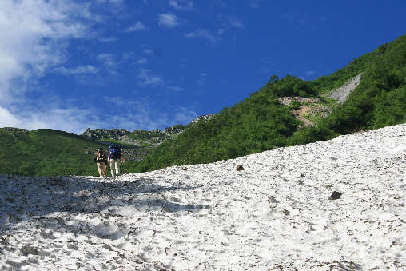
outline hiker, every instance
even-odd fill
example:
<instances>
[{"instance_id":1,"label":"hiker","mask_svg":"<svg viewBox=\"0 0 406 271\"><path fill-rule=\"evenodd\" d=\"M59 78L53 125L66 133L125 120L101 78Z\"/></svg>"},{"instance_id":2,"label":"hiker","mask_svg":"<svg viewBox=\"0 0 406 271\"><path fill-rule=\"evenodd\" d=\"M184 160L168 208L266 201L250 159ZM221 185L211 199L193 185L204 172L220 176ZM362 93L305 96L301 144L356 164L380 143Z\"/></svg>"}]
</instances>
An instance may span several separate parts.
<instances>
[{"instance_id":1,"label":"hiker","mask_svg":"<svg viewBox=\"0 0 406 271\"><path fill-rule=\"evenodd\" d=\"M94 160L97 164L98 170L100 177L107 177L107 159L104 151L102 150L104 149L97 149L96 155L94 158Z\"/></svg>"},{"instance_id":2,"label":"hiker","mask_svg":"<svg viewBox=\"0 0 406 271\"><path fill-rule=\"evenodd\" d=\"M121 147L116 144L111 144L109 147L109 153L108 157L111 173L112 177L114 178L120 174L120 167L121 151Z\"/></svg>"}]
</instances>

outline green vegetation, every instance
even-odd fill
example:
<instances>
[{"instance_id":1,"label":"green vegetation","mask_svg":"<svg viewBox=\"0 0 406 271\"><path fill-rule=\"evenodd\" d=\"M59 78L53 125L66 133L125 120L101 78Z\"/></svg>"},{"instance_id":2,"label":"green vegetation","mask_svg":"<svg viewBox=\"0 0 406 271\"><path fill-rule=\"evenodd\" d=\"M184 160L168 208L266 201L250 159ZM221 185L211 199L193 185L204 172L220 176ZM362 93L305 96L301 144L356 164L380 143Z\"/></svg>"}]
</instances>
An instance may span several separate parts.
<instances>
[{"instance_id":1,"label":"green vegetation","mask_svg":"<svg viewBox=\"0 0 406 271\"><path fill-rule=\"evenodd\" d=\"M267 84L240 103L224 109L213 118L192 123L185 127L171 127L174 135L183 130L179 135L175 136L157 131L141 131L127 132L128 138L145 143L149 149L135 150L143 155L152 150L152 144L163 142L141 162L127 162L123 167L123 172L139 172L161 168L172 165L206 163L223 160L284 146L309 143L320 140L328 140L338 135L379 128L406 122L406 35L392 42L383 45L374 51L353 60L349 65L330 75L321 77L313 81L305 81L289 75L281 79L273 75ZM30 131L2 128L0 132L0 173L8 173L24 175L90 175L97 176L96 166L93 160L94 149L104 146L97 140L88 140L83 137L59 131L45 130ZM360 85L353 91L342 105L326 97L330 90L339 87L358 74L362 74ZM319 114L307 113L314 125L306 127L292 114L292 110L298 110L305 106L322 108ZM318 104L294 101L288 106L281 104L279 98L293 96L307 98L318 98ZM118 138L106 138L110 141L122 140Z\"/></svg>"},{"instance_id":2,"label":"green vegetation","mask_svg":"<svg viewBox=\"0 0 406 271\"><path fill-rule=\"evenodd\" d=\"M0 173L4 173L31 176L61 176L73 175L98 176L96 163L92 162L96 148L104 148L106 151L106 146L83 138L77 135L55 130L40 130L30 131L15 129L2 128L0 131ZM124 165L123 170L128 172L128 167L132 166L131 162Z\"/></svg>"},{"instance_id":3,"label":"green vegetation","mask_svg":"<svg viewBox=\"0 0 406 271\"><path fill-rule=\"evenodd\" d=\"M321 77L314 81L307 82L289 75L282 79L272 75L270 80L265 86L237 105L223 110L213 119L189 125L184 132L175 139L167 141L134 168L137 171L147 171L172 165L204 163L233 158L282 146L304 144L320 140L328 140L340 134L345 134L363 130L374 129L406 122L406 35L354 60L346 67L328 76ZM280 104L276 98L286 96L319 97L323 104L328 104L332 112L326 118L314 117L315 125L310 127L299 128L299 122L291 115L290 110L299 108L300 104L294 103L287 107ZM362 73L361 84L351 93L348 99L343 105L333 104L330 100L325 98L327 92L342 85L350 79Z\"/></svg>"}]
</instances>

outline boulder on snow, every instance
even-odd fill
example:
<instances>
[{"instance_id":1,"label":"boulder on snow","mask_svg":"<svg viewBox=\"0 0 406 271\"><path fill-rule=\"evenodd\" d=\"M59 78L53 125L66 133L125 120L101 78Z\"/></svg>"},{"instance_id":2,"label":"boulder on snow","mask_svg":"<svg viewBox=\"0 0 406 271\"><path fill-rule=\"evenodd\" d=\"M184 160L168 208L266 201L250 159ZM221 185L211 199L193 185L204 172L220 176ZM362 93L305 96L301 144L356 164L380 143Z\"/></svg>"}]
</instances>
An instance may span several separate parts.
<instances>
[{"instance_id":1,"label":"boulder on snow","mask_svg":"<svg viewBox=\"0 0 406 271\"><path fill-rule=\"evenodd\" d=\"M335 200L340 199L340 198L342 194L342 193L335 191L334 191L329 198L329 200Z\"/></svg>"}]
</instances>

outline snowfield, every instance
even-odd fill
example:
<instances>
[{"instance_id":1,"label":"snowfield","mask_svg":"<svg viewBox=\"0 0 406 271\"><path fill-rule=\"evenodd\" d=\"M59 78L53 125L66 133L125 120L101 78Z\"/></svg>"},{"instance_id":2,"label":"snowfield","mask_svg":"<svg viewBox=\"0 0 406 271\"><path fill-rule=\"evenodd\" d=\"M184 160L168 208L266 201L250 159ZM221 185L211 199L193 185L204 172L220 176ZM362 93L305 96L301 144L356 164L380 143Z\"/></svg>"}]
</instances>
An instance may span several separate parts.
<instances>
[{"instance_id":1,"label":"snowfield","mask_svg":"<svg viewBox=\"0 0 406 271\"><path fill-rule=\"evenodd\" d=\"M338 137L330 141L277 149L234 159L204 165L176 166L143 174L130 174L121 176L115 180L90 177L30 178L0 176L0 270L406 270L406 124L373 131ZM244 170L235 170L241 164Z\"/></svg>"}]
</instances>

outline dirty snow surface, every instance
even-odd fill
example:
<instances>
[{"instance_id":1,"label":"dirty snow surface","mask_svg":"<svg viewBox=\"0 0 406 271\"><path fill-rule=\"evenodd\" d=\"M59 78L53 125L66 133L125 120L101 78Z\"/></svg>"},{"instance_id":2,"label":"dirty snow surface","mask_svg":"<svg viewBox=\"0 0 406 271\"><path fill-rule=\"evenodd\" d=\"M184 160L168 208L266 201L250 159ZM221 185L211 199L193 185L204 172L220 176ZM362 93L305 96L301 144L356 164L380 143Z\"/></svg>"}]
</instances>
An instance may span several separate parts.
<instances>
[{"instance_id":1,"label":"dirty snow surface","mask_svg":"<svg viewBox=\"0 0 406 271\"><path fill-rule=\"evenodd\" d=\"M329 141L272 150L231 160L202 165L172 167L148 173L123 175L115 180L89 177L29 178L0 177L0 266L2 270L387 270L406 270L406 124L368 132L339 137ZM237 165L242 165L243 170L236 171Z\"/></svg>"}]
</instances>

